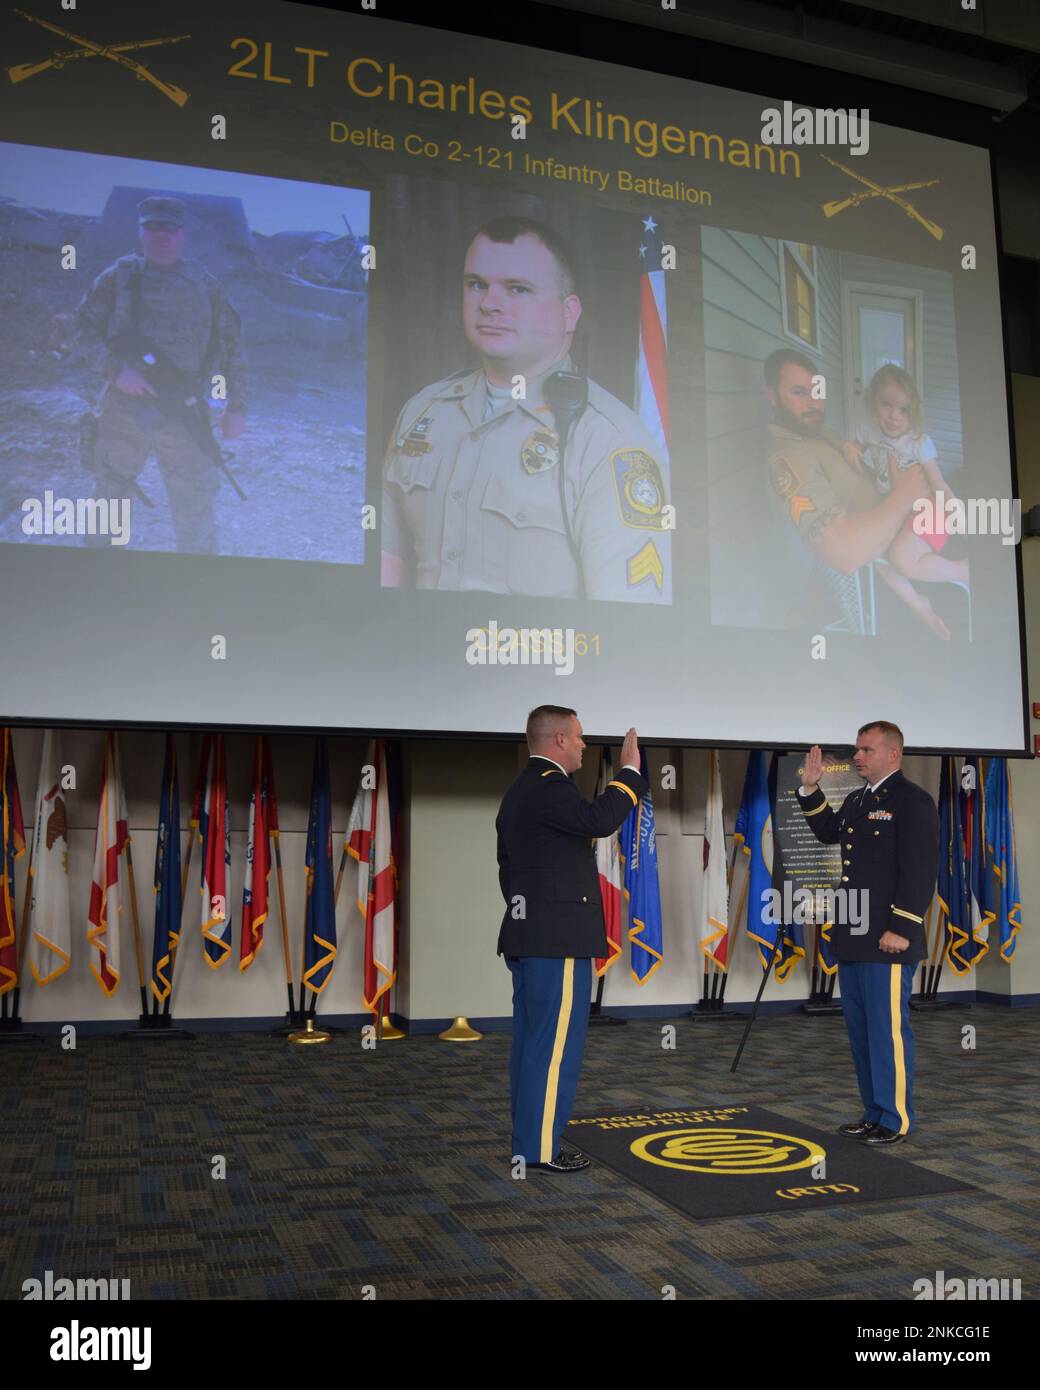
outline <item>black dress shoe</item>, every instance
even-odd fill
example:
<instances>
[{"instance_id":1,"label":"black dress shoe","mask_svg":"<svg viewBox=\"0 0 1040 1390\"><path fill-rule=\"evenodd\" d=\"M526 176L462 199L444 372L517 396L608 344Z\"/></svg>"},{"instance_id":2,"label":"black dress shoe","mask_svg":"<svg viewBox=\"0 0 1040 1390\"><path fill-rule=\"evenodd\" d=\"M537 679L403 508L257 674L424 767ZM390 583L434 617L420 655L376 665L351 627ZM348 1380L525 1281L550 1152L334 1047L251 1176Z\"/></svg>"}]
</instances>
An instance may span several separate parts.
<instances>
[{"instance_id":1,"label":"black dress shoe","mask_svg":"<svg viewBox=\"0 0 1040 1390\"><path fill-rule=\"evenodd\" d=\"M857 1122L848 1123L839 1126L838 1132L842 1134L857 1137L861 1137L872 1132L878 1128L877 1122L869 1122L864 1118Z\"/></svg>"},{"instance_id":2,"label":"black dress shoe","mask_svg":"<svg viewBox=\"0 0 1040 1390\"><path fill-rule=\"evenodd\" d=\"M591 1159L579 1152L568 1152L561 1150L549 1162L528 1163L527 1168L541 1171L560 1172L570 1172L582 1170L591 1166Z\"/></svg>"},{"instance_id":3,"label":"black dress shoe","mask_svg":"<svg viewBox=\"0 0 1040 1390\"><path fill-rule=\"evenodd\" d=\"M872 1146L892 1145L902 1141L905 1136L896 1131L877 1125L870 1133L862 1136L858 1142Z\"/></svg>"}]
</instances>

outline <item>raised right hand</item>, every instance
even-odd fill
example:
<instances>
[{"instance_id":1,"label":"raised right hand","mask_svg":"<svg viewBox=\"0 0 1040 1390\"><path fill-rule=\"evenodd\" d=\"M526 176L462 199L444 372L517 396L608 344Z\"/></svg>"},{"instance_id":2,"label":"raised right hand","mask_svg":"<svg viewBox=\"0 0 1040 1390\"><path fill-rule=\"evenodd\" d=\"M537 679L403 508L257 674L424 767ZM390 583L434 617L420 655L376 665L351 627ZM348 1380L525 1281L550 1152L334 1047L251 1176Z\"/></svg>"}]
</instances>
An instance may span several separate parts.
<instances>
[{"instance_id":1,"label":"raised right hand","mask_svg":"<svg viewBox=\"0 0 1040 1390\"><path fill-rule=\"evenodd\" d=\"M635 727L630 727L626 734L622 747L621 758L621 764L626 765L630 764L638 768L640 764L640 757Z\"/></svg>"},{"instance_id":2,"label":"raised right hand","mask_svg":"<svg viewBox=\"0 0 1040 1390\"><path fill-rule=\"evenodd\" d=\"M803 776L801 785L808 790L815 790L822 774L823 756L821 747L815 744L809 751L806 757Z\"/></svg>"},{"instance_id":3,"label":"raised right hand","mask_svg":"<svg viewBox=\"0 0 1040 1390\"><path fill-rule=\"evenodd\" d=\"M150 396L154 397L158 394L146 377L135 369L130 367L124 367L114 380L113 385L123 393L133 396Z\"/></svg>"}]
</instances>

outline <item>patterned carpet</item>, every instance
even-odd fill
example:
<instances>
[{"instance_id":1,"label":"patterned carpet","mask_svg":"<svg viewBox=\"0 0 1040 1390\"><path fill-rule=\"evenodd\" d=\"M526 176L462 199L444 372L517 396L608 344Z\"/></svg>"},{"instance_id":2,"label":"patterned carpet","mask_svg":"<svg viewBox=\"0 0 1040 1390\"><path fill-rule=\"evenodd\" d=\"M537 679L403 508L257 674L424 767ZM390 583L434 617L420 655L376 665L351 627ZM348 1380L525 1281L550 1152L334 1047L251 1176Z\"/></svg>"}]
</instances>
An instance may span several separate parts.
<instances>
[{"instance_id":1,"label":"patterned carpet","mask_svg":"<svg viewBox=\"0 0 1040 1390\"><path fill-rule=\"evenodd\" d=\"M0 1298L17 1298L29 1276L130 1278L132 1297L147 1299L356 1299L371 1284L379 1299L660 1299L663 1285L692 1299L907 1299L921 1276L1021 1278L1023 1298L1035 1298L1040 1281L1040 1179L1036 1163L1040 1123L1035 1102L1040 1013L982 1006L916 1017L918 1131L897 1155L978 1184L978 1192L726 1220L690 1221L600 1165L583 1174L508 1177L508 1036L492 1034L476 1045L447 1045L429 1036L384 1044L377 1056L362 1049L358 1035L341 1035L325 1047L298 1050L260 1033L199 1036L194 1043L138 1043L82 1037L76 1052L62 1052L57 1038L0 1049L4 1168L0 1212ZM660 1021L592 1030L575 1113L749 1102L826 1129L860 1114L842 1020L791 1015L758 1022L736 1080L727 1071L741 1029L677 1019L677 1049L662 1050ZM975 1051L961 1048L961 1028L969 1022L977 1031ZM216 1155L227 1158L226 1180L211 1176Z\"/></svg>"}]
</instances>

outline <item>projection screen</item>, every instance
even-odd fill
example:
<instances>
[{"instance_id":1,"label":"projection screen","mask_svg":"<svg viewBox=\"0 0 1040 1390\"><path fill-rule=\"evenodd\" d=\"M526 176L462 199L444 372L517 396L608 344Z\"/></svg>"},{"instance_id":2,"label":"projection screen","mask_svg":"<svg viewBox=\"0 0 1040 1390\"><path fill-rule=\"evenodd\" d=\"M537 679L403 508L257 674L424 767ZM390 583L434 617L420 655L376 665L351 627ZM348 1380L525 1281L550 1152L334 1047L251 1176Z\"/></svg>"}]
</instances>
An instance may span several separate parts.
<instances>
[{"instance_id":1,"label":"projection screen","mask_svg":"<svg viewBox=\"0 0 1040 1390\"><path fill-rule=\"evenodd\" d=\"M0 512L4 654L0 709L9 720L516 734L535 703L577 707L588 737L616 735L632 724L649 740L790 744L847 741L865 717L899 721L912 747L1012 751L1025 748L1016 532L989 157L985 149L798 106L788 91L749 94L498 42L273 3L176 3L40 15L6 11L0 243L4 505Z\"/></svg>"}]
</instances>

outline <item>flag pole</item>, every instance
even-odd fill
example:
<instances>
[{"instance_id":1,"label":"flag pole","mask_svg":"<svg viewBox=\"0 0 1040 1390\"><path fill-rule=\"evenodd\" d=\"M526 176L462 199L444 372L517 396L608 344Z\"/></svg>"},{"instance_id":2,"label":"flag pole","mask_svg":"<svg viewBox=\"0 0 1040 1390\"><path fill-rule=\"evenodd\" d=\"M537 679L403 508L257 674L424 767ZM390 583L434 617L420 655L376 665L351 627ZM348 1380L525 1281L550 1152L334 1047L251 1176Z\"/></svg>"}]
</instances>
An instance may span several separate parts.
<instances>
[{"instance_id":1,"label":"flag pole","mask_svg":"<svg viewBox=\"0 0 1040 1390\"><path fill-rule=\"evenodd\" d=\"M347 846L347 840L344 836L344 843L341 852L341 857L334 888L333 903L334 907L338 905L338 899L342 882L349 858L350 858Z\"/></svg>"},{"instance_id":2,"label":"flag pole","mask_svg":"<svg viewBox=\"0 0 1040 1390\"><path fill-rule=\"evenodd\" d=\"M179 943L183 932L183 918L188 878L194 843L197 836L199 821L189 820L189 840L186 858L182 874L182 882L181 915L177 937L171 944L170 975L170 990L163 1002L162 1017L169 1017L175 976L175 965Z\"/></svg>"},{"instance_id":3,"label":"flag pole","mask_svg":"<svg viewBox=\"0 0 1040 1390\"><path fill-rule=\"evenodd\" d=\"M276 874L279 902L279 906L290 1020L294 1012L293 984L283 872L280 848L280 829L272 829L272 835L274 843Z\"/></svg>"},{"instance_id":4,"label":"flag pole","mask_svg":"<svg viewBox=\"0 0 1040 1390\"><path fill-rule=\"evenodd\" d=\"M138 970L143 1023L147 1014L146 990L144 978L143 959L135 879L130 836L128 836L125 845L133 929Z\"/></svg>"},{"instance_id":5,"label":"flag pole","mask_svg":"<svg viewBox=\"0 0 1040 1390\"><path fill-rule=\"evenodd\" d=\"M183 914L192 855L195 842L198 837L200 819L190 814L188 828L189 838L186 856L182 872L181 893L181 928L175 941L171 945L170 976L170 991L164 1003L162 1012L164 1017L169 1017L173 987L176 956L180 937L183 931ZM208 763L209 745L209 735L204 735L200 751L200 759L193 798L192 811L201 806L201 797Z\"/></svg>"},{"instance_id":6,"label":"flag pole","mask_svg":"<svg viewBox=\"0 0 1040 1390\"><path fill-rule=\"evenodd\" d=\"M19 1022L19 1006L27 939L31 900L33 870L32 855L35 839L35 826L34 834L28 850L28 861L19 939L17 944L16 981L12 996L10 1021L17 1027Z\"/></svg>"},{"instance_id":7,"label":"flag pole","mask_svg":"<svg viewBox=\"0 0 1040 1390\"><path fill-rule=\"evenodd\" d=\"M738 1065L752 1027L756 1019L758 1009L764 990L766 982L780 954L780 949L782 945L782 933L777 931L773 949L768 963L763 969L761 982L753 1004L751 1015L748 1019L742 1038L730 1069L731 1073L736 1071Z\"/></svg>"}]
</instances>

